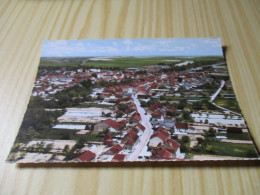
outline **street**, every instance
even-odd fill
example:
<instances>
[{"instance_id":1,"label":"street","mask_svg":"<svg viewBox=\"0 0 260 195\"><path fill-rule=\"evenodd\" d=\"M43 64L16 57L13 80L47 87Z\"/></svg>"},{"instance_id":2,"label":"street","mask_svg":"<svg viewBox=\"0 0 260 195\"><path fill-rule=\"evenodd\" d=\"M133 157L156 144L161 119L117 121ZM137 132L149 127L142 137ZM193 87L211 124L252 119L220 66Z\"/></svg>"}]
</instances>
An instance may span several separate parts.
<instances>
[{"instance_id":1,"label":"street","mask_svg":"<svg viewBox=\"0 0 260 195\"><path fill-rule=\"evenodd\" d=\"M132 95L135 105L136 103L137 110L139 113L141 117L141 124L146 128L143 134L138 140L134 146L132 152L129 156L127 160L128 161L135 161L137 160L139 155L144 147L145 146L146 146L149 140L149 139L153 132L151 122L150 124L149 118L146 114L145 116L145 111L141 106L139 100L133 95Z\"/></svg>"}]
</instances>

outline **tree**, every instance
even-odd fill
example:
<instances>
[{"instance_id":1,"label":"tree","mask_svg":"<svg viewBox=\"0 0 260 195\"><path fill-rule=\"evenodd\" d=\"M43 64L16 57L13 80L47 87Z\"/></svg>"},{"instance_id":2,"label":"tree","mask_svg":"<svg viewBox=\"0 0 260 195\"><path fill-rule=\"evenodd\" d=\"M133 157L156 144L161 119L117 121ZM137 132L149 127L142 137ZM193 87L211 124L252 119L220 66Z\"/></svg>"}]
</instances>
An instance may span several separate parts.
<instances>
[{"instance_id":1,"label":"tree","mask_svg":"<svg viewBox=\"0 0 260 195\"><path fill-rule=\"evenodd\" d=\"M195 146L194 146L192 150L198 153L201 153L204 149L201 147L203 146L197 145Z\"/></svg>"},{"instance_id":2,"label":"tree","mask_svg":"<svg viewBox=\"0 0 260 195\"><path fill-rule=\"evenodd\" d=\"M80 149L84 147L84 143L85 143L83 138L80 138L74 146L75 149Z\"/></svg>"},{"instance_id":3,"label":"tree","mask_svg":"<svg viewBox=\"0 0 260 195\"><path fill-rule=\"evenodd\" d=\"M86 88L87 89L91 87L92 85L92 83L90 79L86 79L88 80L83 80L80 84Z\"/></svg>"},{"instance_id":4,"label":"tree","mask_svg":"<svg viewBox=\"0 0 260 195\"><path fill-rule=\"evenodd\" d=\"M62 151L65 155L69 152L69 145L65 145Z\"/></svg>"},{"instance_id":5,"label":"tree","mask_svg":"<svg viewBox=\"0 0 260 195\"><path fill-rule=\"evenodd\" d=\"M121 111L120 112L116 114L116 118L121 118L122 117L124 113Z\"/></svg>"},{"instance_id":6,"label":"tree","mask_svg":"<svg viewBox=\"0 0 260 195\"><path fill-rule=\"evenodd\" d=\"M181 152L184 153L188 153L190 150L189 146L186 144L181 144L180 149Z\"/></svg>"},{"instance_id":7,"label":"tree","mask_svg":"<svg viewBox=\"0 0 260 195\"><path fill-rule=\"evenodd\" d=\"M181 138L181 142L186 143L190 143L190 137L188 136L184 136Z\"/></svg>"},{"instance_id":8,"label":"tree","mask_svg":"<svg viewBox=\"0 0 260 195\"><path fill-rule=\"evenodd\" d=\"M198 145L202 144L204 140L202 139L204 138L198 137L197 136Z\"/></svg>"},{"instance_id":9,"label":"tree","mask_svg":"<svg viewBox=\"0 0 260 195\"><path fill-rule=\"evenodd\" d=\"M44 148L44 152L46 152L46 153L51 151L53 147L53 144L49 144Z\"/></svg>"},{"instance_id":10,"label":"tree","mask_svg":"<svg viewBox=\"0 0 260 195\"><path fill-rule=\"evenodd\" d=\"M97 78L97 74L96 73L92 73L92 76Z\"/></svg>"},{"instance_id":11,"label":"tree","mask_svg":"<svg viewBox=\"0 0 260 195\"><path fill-rule=\"evenodd\" d=\"M210 128L208 132L207 130L205 133L205 137L215 137L217 134L216 130L212 128Z\"/></svg>"}]
</instances>

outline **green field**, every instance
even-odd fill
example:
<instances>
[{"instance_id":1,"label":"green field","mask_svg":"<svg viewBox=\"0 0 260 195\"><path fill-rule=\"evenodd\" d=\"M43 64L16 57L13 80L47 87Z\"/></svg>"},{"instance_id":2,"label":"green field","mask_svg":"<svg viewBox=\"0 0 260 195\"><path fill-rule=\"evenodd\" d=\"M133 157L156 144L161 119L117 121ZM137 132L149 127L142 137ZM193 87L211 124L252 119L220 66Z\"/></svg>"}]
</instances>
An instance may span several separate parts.
<instances>
[{"instance_id":1,"label":"green field","mask_svg":"<svg viewBox=\"0 0 260 195\"><path fill-rule=\"evenodd\" d=\"M234 94L234 91L232 90L222 90L221 89L220 94Z\"/></svg>"},{"instance_id":2,"label":"green field","mask_svg":"<svg viewBox=\"0 0 260 195\"><path fill-rule=\"evenodd\" d=\"M248 144L241 144L229 143L212 141L208 141L207 144L207 148L214 152L215 155L228 156L240 157L249 158L258 157L258 155L255 149L254 145Z\"/></svg>"},{"instance_id":3,"label":"green field","mask_svg":"<svg viewBox=\"0 0 260 195\"><path fill-rule=\"evenodd\" d=\"M221 60L224 58L220 57L215 57L213 56L188 58L178 57L168 57L162 56L164 57L118 57L112 58L113 57L108 57L106 58L111 60L107 61L94 61L90 58L89 57L69 58L50 58L44 57L46 58L41 58L40 62L40 66L77 66L82 65L82 67L102 67L121 68L136 67L161 64L159 65L174 65L183 61L206 61L214 63L217 60ZM172 61L166 61L169 60L180 60L180 62ZM85 60L85 63L83 63L83 60Z\"/></svg>"},{"instance_id":4,"label":"green field","mask_svg":"<svg viewBox=\"0 0 260 195\"><path fill-rule=\"evenodd\" d=\"M45 133L39 136L38 139L47 139L64 140L78 140L80 139L86 141L84 142L91 141L102 141L103 139L103 133L101 132L102 133L92 131L83 135L79 135L75 134L79 131L74 130L62 129L50 129L49 131L45 131Z\"/></svg>"},{"instance_id":5,"label":"green field","mask_svg":"<svg viewBox=\"0 0 260 195\"><path fill-rule=\"evenodd\" d=\"M243 134L235 133L227 133L227 137L228 139L237 140L246 140L251 141L252 140L249 133L241 133Z\"/></svg>"},{"instance_id":6,"label":"green field","mask_svg":"<svg viewBox=\"0 0 260 195\"><path fill-rule=\"evenodd\" d=\"M73 107L78 108L87 108L91 107L104 108L110 108L114 106L110 105L104 105L93 103L82 103L76 106Z\"/></svg>"},{"instance_id":7,"label":"green field","mask_svg":"<svg viewBox=\"0 0 260 195\"><path fill-rule=\"evenodd\" d=\"M241 113L241 111L239 107L238 102L237 103L236 99L232 98L219 98L217 97L214 101L216 104L220 106L235 112L240 113Z\"/></svg>"},{"instance_id":8,"label":"green field","mask_svg":"<svg viewBox=\"0 0 260 195\"><path fill-rule=\"evenodd\" d=\"M167 61L165 61L165 59L174 60L177 58L154 57L146 58L125 57L123 58L114 58L110 61L88 61L84 64L87 66L104 67L104 66L109 67L125 68L126 67L136 67L152 65L156 65L159 63L167 65L169 65L177 62Z\"/></svg>"}]
</instances>

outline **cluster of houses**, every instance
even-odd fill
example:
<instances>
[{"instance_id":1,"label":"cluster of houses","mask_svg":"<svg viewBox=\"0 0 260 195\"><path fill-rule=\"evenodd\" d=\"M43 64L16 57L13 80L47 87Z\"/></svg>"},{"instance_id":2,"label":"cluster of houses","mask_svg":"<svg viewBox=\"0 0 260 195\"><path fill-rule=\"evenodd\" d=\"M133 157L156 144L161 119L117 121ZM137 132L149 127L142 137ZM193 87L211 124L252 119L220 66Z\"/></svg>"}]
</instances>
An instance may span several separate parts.
<instances>
[{"instance_id":1,"label":"cluster of houses","mask_svg":"<svg viewBox=\"0 0 260 195\"><path fill-rule=\"evenodd\" d=\"M200 96L202 92L205 94L204 90L190 90L206 83L212 83L213 79L206 76L211 73L206 71L192 69L178 72L172 71L163 71L149 72L149 70L144 68L130 68L122 70L82 69L74 71L62 70L54 70L51 75L48 71L41 73L37 78L33 90L32 95L46 97L88 79L93 83L104 81L112 81L116 83L114 86L99 88L93 88L91 97L97 100L100 100L106 103L113 103L113 113L108 117L102 117L95 124L91 124L91 130L98 132L105 132L102 143L98 144L105 146L97 152L86 150L75 158L79 161L106 161L119 162L126 161L129 156L138 144L147 128L144 125L141 115L138 111L137 106L132 96L134 96L143 102L147 102L151 100L155 102L147 106L143 107L150 120L153 130L145 147L145 151L140 153L140 157L150 160L166 160L181 159L185 157L180 151L180 143L172 139L172 134L195 134L198 132L196 128L185 122L176 122L176 116L168 113L181 113L173 106L166 106L159 102L160 96L175 96L186 95L190 97ZM228 131L241 131L241 129L232 128ZM126 80L132 80L129 83L125 83ZM179 89L184 89L184 92L179 92ZM232 95L226 94L227 98Z\"/></svg>"},{"instance_id":2,"label":"cluster of houses","mask_svg":"<svg viewBox=\"0 0 260 195\"><path fill-rule=\"evenodd\" d=\"M133 79L133 82L126 84L120 84L100 89L96 88L93 89L92 97L96 98L100 98L104 101L109 102L115 102L114 112L113 116L122 113L123 119L108 118L92 125L92 130L99 132L107 130L102 144L106 146L101 152L97 153L87 150L76 158L80 161L90 161L94 159L97 161L125 161L133 148L139 141L145 131L146 127L141 124L142 120L140 115L132 98L132 95L136 95L137 98L143 100L157 99L161 96L167 95L171 96L181 87L187 88L188 84L193 88L208 81L204 79L207 72L186 72L180 73L174 72L155 72L151 75L149 72L138 74L139 68L130 68L122 71L120 70L80 69L76 71L68 71L64 70L56 71L52 74L42 74L36 80L33 92L33 95L38 95L45 96L74 85L86 79L90 79L94 83L102 80L119 82L125 79ZM142 157L152 160L165 159L163 160L177 159L181 158L180 148L180 144L171 138L171 133L196 133L195 129L186 123L175 123L175 118L167 115L168 111L173 112L177 110L174 106L165 107L158 101L149 107L145 108L147 115L151 116L150 121L153 126L154 131L147 144L147 151ZM162 88L161 86L167 86Z\"/></svg>"},{"instance_id":3,"label":"cluster of houses","mask_svg":"<svg viewBox=\"0 0 260 195\"><path fill-rule=\"evenodd\" d=\"M91 80L93 84L100 81L107 81L120 82L126 79L133 79L137 81L132 83L127 89L123 89L125 93L132 93L132 89L128 89L132 87L139 91L140 95L152 94L156 93L157 95L168 94L172 92L176 91L180 88L190 89L203 84L210 81L202 76L208 75L208 71L198 72L192 72L192 71L180 73L172 71L166 73L158 72L151 73L146 71L146 74L138 74L138 71L142 70L142 68L131 68L123 70L113 70L91 69L82 69L82 68L75 71L70 71L65 69L61 70L52 70L51 75L49 71L44 71L39 74L36 79L32 93L33 96L38 96L47 97L57 92L70 87L87 79ZM167 87L168 85L167 89L162 89L158 88L162 85ZM180 83L177 78L181 78L182 80Z\"/></svg>"},{"instance_id":4,"label":"cluster of houses","mask_svg":"<svg viewBox=\"0 0 260 195\"><path fill-rule=\"evenodd\" d=\"M109 131L106 133L103 139L103 143L106 147L101 154L99 152L98 156L94 153L89 150L86 151L76 158L84 162L90 161L96 158L96 161L102 161L121 162L127 160L127 156L131 151L136 143L143 134L146 128L140 123L135 124L137 125L132 126L128 132L124 136L120 138L120 142L115 141L117 137L112 135L113 134ZM149 152L143 156L147 160L169 160L178 159L181 157L180 148L180 144L172 139L170 138L170 134L162 127L158 127L151 136L149 141L148 148ZM115 124L117 122L110 120L104 122L112 126L116 125L117 126L121 126L121 123Z\"/></svg>"},{"instance_id":5,"label":"cluster of houses","mask_svg":"<svg viewBox=\"0 0 260 195\"><path fill-rule=\"evenodd\" d=\"M119 103L117 104L117 108L122 108L124 112L125 119L121 119L109 118L100 122L94 126L94 131L102 131L106 130L107 132L104 136L102 144L106 146L103 150L96 155L90 155L92 151L86 151L77 158L81 161L111 161L113 162L126 161L128 156L140 140L146 129L146 128L142 123L141 117L131 96L119 97ZM173 122L172 118L165 115L166 111L176 111L176 107L164 107L160 102L156 102L147 109L147 112L151 117L154 132L151 135L147 144L147 150L145 154L141 154L141 157L147 160L167 160L180 159L184 157L180 151L180 144L171 138L172 133L179 134L194 133L198 132L193 128L187 124L189 123ZM121 90L120 87L109 87L110 93L115 93ZM115 113L122 112L118 109L115 109ZM108 90L103 90L107 93L108 93ZM160 121L162 125L158 125ZM90 159L86 157L93 157Z\"/></svg>"}]
</instances>

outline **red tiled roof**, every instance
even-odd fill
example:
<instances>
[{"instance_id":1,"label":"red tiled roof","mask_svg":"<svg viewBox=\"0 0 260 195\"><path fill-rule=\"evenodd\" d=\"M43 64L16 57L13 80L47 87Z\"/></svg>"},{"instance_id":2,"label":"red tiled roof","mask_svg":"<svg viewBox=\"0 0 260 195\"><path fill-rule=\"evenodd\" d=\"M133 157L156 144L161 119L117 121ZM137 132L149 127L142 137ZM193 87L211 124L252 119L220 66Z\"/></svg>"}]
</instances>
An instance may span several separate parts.
<instances>
[{"instance_id":1,"label":"red tiled roof","mask_svg":"<svg viewBox=\"0 0 260 195\"><path fill-rule=\"evenodd\" d=\"M175 111L177 109L173 106L171 107L169 107L168 110Z\"/></svg>"},{"instance_id":2,"label":"red tiled roof","mask_svg":"<svg viewBox=\"0 0 260 195\"><path fill-rule=\"evenodd\" d=\"M188 124L186 123L176 122L175 125L176 128L181 129L188 129Z\"/></svg>"},{"instance_id":3,"label":"red tiled roof","mask_svg":"<svg viewBox=\"0 0 260 195\"><path fill-rule=\"evenodd\" d=\"M160 148L156 150L152 150L151 152L152 154L150 158L153 159L165 159L169 160L174 158L171 157L172 153L171 152L164 148Z\"/></svg>"},{"instance_id":4,"label":"red tiled roof","mask_svg":"<svg viewBox=\"0 0 260 195\"><path fill-rule=\"evenodd\" d=\"M133 128L131 130L137 133L138 131L139 130L135 127L131 127Z\"/></svg>"},{"instance_id":5,"label":"red tiled roof","mask_svg":"<svg viewBox=\"0 0 260 195\"><path fill-rule=\"evenodd\" d=\"M138 90L142 92L146 92L146 88L142 86L141 87L137 87Z\"/></svg>"},{"instance_id":6,"label":"red tiled roof","mask_svg":"<svg viewBox=\"0 0 260 195\"><path fill-rule=\"evenodd\" d=\"M109 132L104 135L104 140L111 140L112 138L112 134Z\"/></svg>"},{"instance_id":7,"label":"red tiled roof","mask_svg":"<svg viewBox=\"0 0 260 195\"><path fill-rule=\"evenodd\" d=\"M157 111L153 113L152 114L152 118L161 118L162 114L161 112Z\"/></svg>"},{"instance_id":8,"label":"red tiled roof","mask_svg":"<svg viewBox=\"0 0 260 195\"><path fill-rule=\"evenodd\" d=\"M95 153L92 152L88 150L87 151L80 155L78 158L79 159L84 162L90 161L91 160L96 156Z\"/></svg>"},{"instance_id":9,"label":"red tiled roof","mask_svg":"<svg viewBox=\"0 0 260 195\"><path fill-rule=\"evenodd\" d=\"M138 123L137 126L138 127L143 131L145 130L145 128L142 124Z\"/></svg>"},{"instance_id":10,"label":"red tiled roof","mask_svg":"<svg viewBox=\"0 0 260 195\"><path fill-rule=\"evenodd\" d=\"M151 137L151 139L155 137L157 137L161 139L163 141L165 141L167 138L167 136L160 132L156 132L158 133L154 133Z\"/></svg>"},{"instance_id":11,"label":"red tiled roof","mask_svg":"<svg viewBox=\"0 0 260 195\"><path fill-rule=\"evenodd\" d=\"M169 139L165 141L165 145L166 144L172 148L176 151L177 151L180 146L181 145L177 142L171 139Z\"/></svg>"},{"instance_id":12,"label":"red tiled roof","mask_svg":"<svg viewBox=\"0 0 260 195\"><path fill-rule=\"evenodd\" d=\"M139 121L141 120L140 114L135 112L130 118L132 118Z\"/></svg>"},{"instance_id":13,"label":"red tiled roof","mask_svg":"<svg viewBox=\"0 0 260 195\"><path fill-rule=\"evenodd\" d=\"M156 128L160 131L165 130L164 128L160 126L161 127Z\"/></svg>"},{"instance_id":14,"label":"red tiled roof","mask_svg":"<svg viewBox=\"0 0 260 195\"><path fill-rule=\"evenodd\" d=\"M158 131L167 137L169 136L169 133L166 131L162 129Z\"/></svg>"},{"instance_id":15,"label":"red tiled roof","mask_svg":"<svg viewBox=\"0 0 260 195\"><path fill-rule=\"evenodd\" d=\"M157 150L157 154L161 156L162 157L167 158L171 158L171 154L173 154L166 149L164 148L160 148Z\"/></svg>"},{"instance_id":16,"label":"red tiled roof","mask_svg":"<svg viewBox=\"0 0 260 195\"><path fill-rule=\"evenodd\" d=\"M115 145L112 147L107 151L106 152L106 153L111 151L111 152L115 154L119 152L123 149L118 143L117 145Z\"/></svg>"},{"instance_id":17,"label":"red tiled roof","mask_svg":"<svg viewBox=\"0 0 260 195\"><path fill-rule=\"evenodd\" d=\"M124 144L127 145L131 145L132 146L135 142L137 140L135 140L131 138Z\"/></svg>"},{"instance_id":18,"label":"red tiled roof","mask_svg":"<svg viewBox=\"0 0 260 195\"><path fill-rule=\"evenodd\" d=\"M193 130L195 130L195 128L190 126L189 125L188 129Z\"/></svg>"},{"instance_id":19,"label":"red tiled roof","mask_svg":"<svg viewBox=\"0 0 260 195\"><path fill-rule=\"evenodd\" d=\"M159 102L157 102L153 104L149 109L152 111L157 110L155 109L160 108L164 106Z\"/></svg>"},{"instance_id":20,"label":"red tiled roof","mask_svg":"<svg viewBox=\"0 0 260 195\"><path fill-rule=\"evenodd\" d=\"M112 162L121 162L125 160L126 155L124 154L115 154L112 160Z\"/></svg>"},{"instance_id":21,"label":"red tiled roof","mask_svg":"<svg viewBox=\"0 0 260 195\"><path fill-rule=\"evenodd\" d=\"M130 139L137 140L139 136L137 134L135 131L132 130L125 135L128 136Z\"/></svg>"},{"instance_id":22,"label":"red tiled roof","mask_svg":"<svg viewBox=\"0 0 260 195\"><path fill-rule=\"evenodd\" d=\"M121 124L111 119L108 119L104 121L106 124L113 128L117 130L121 129L124 125L125 124Z\"/></svg>"},{"instance_id":23,"label":"red tiled roof","mask_svg":"<svg viewBox=\"0 0 260 195\"><path fill-rule=\"evenodd\" d=\"M122 124L125 125L129 122L126 120L122 120L118 122Z\"/></svg>"}]
</instances>

